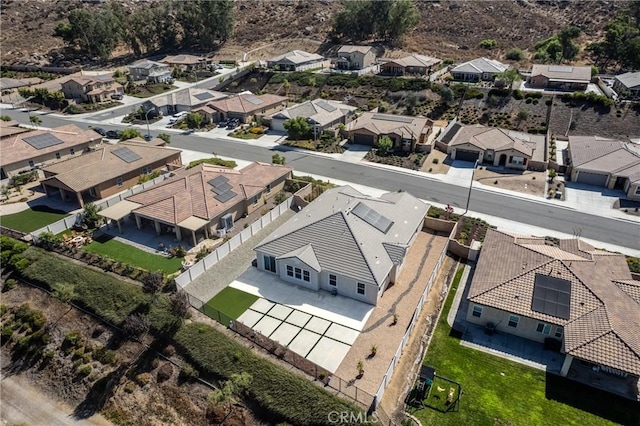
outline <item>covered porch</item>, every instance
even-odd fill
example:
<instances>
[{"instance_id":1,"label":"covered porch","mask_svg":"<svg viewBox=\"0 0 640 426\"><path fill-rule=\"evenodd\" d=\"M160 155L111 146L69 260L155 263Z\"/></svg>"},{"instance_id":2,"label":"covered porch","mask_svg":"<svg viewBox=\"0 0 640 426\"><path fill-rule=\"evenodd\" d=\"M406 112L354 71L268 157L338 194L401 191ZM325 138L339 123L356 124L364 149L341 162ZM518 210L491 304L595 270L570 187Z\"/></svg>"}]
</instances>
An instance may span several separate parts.
<instances>
[{"instance_id":1,"label":"covered porch","mask_svg":"<svg viewBox=\"0 0 640 426\"><path fill-rule=\"evenodd\" d=\"M640 401L640 384L639 377L607 366L600 365L574 357L570 355L566 355L561 374L568 378L611 393L619 395L632 400Z\"/></svg>"}]
</instances>

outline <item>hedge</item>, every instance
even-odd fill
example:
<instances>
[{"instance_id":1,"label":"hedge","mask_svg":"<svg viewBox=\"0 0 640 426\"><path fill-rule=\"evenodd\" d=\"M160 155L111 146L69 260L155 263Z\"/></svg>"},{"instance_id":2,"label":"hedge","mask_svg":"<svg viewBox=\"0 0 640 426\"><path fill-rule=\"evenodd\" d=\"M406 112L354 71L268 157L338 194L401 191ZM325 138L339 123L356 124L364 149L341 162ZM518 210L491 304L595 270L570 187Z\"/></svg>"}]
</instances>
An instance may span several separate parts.
<instances>
[{"instance_id":1,"label":"hedge","mask_svg":"<svg viewBox=\"0 0 640 426\"><path fill-rule=\"evenodd\" d=\"M187 166L186 169L189 169L203 163L205 164L209 164L231 168L237 168L237 163L232 160L226 160L218 158L206 158L208 159L203 159L191 161Z\"/></svg>"},{"instance_id":2,"label":"hedge","mask_svg":"<svg viewBox=\"0 0 640 426\"><path fill-rule=\"evenodd\" d=\"M253 353L247 348L235 342L224 334L207 325L199 323L191 323L182 327L174 336L176 343L184 350L191 362L202 370L224 379L229 379L232 374L247 372L252 375L253 380L248 390L249 397L256 401L274 423L282 421L298 425L325 425L330 412L353 412L356 416L361 410L355 406L328 393L311 382L284 369Z\"/></svg>"}]
</instances>

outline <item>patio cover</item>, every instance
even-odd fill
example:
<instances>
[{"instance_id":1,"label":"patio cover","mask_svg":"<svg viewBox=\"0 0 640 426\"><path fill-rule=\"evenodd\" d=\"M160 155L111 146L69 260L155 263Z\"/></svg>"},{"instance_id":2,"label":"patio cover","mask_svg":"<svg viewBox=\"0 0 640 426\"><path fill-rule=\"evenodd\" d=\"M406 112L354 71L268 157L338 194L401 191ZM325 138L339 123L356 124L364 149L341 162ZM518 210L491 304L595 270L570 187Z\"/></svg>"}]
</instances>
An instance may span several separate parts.
<instances>
[{"instance_id":1,"label":"patio cover","mask_svg":"<svg viewBox=\"0 0 640 426\"><path fill-rule=\"evenodd\" d=\"M131 211L141 206L140 204L125 200L123 200L99 212L99 215L108 219L116 220L116 221L126 216L131 213Z\"/></svg>"},{"instance_id":2,"label":"patio cover","mask_svg":"<svg viewBox=\"0 0 640 426\"><path fill-rule=\"evenodd\" d=\"M209 222L206 220L197 217L191 216L178 224L179 227L187 229L192 231L196 231L207 225Z\"/></svg>"}]
</instances>

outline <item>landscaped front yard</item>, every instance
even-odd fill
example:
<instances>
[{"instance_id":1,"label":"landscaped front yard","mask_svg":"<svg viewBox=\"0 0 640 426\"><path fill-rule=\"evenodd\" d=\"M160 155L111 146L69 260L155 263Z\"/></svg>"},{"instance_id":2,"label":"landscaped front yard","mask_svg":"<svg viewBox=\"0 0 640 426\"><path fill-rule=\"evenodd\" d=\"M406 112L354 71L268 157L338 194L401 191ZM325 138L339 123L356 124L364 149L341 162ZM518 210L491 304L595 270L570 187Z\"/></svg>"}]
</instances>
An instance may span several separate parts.
<instances>
[{"instance_id":1,"label":"landscaped front yard","mask_svg":"<svg viewBox=\"0 0 640 426\"><path fill-rule=\"evenodd\" d=\"M34 231L68 216L70 215L64 212L48 208L44 206L36 206L36 207L17 213L0 216L0 224L5 227L23 232L30 232Z\"/></svg>"},{"instance_id":2,"label":"landscaped front yard","mask_svg":"<svg viewBox=\"0 0 640 426\"><path fill-rule=\"evenodd\" d=\"M103 235L96 238L89 244L83 247L85 251L108 257L116 261L139 267L149 271L161 271L167 274L171 274L181 269L182 265L181 263L183 259L178 257L169 258L164 256L146 252L128 244L123 243L107 235Z\"/></svg>"},{"instance_id":3,"label":"landscaped front yard","mask_svg":"<svg viewBox=\"0 0 640 426\"><path fill-rule=\"evenodd\" d=\"M451 335L451 328L445 321L460 281L462 269L457 272L455 281L448 296L423 364L434 367L437 374L459 382L462 386L462 395L457 411L443 413L430 408L420 409L410 408L409 412L421 420L423 425L566 425L587 426L619 423L626 424L637 424L640 406L632 401L535 369L460 345L458 338Z\"/></svg>"},{"instance_id":4,"label":"landscaped front yard","mask_svg":"<svg viewBox=\"0 0 640 426\"><path fill-rule=\"evenodd\" d=\"M241 316L259 297L256 296L231 287L227 287L206 303L206 305L219 311L234 319L234 320Z\"/></svg>"}]
</instances>

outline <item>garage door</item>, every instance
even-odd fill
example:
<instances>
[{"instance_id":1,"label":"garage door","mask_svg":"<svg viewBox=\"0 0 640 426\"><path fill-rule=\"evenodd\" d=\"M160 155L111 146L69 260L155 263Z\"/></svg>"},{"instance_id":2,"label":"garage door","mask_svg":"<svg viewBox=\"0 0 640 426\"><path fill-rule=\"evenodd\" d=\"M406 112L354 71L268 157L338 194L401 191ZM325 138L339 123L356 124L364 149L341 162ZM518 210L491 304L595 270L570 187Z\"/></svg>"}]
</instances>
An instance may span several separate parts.
<instances>
[{"instance_id":1,"label":"garage door","mask_svg":"<svg viewBox=\"0 0 640 426\"><path fill-rule=\"evenodd\" d=\"M605 186L607 179L607 175L602 174L579 171L576 182L581 183L599 186Z\"/></svg>"},{"instance_id":2,"label":"garage door","mask_svg":"<svg viewBox=\"0 0 640 426\"><path fill-rule=\"evenodd\" d=\"M372 146L374 142L374 138L372 135L360 134L354 134L353 141L355 144L370 145Z\"/></svg>"},{"instance_id":3,"label":"garage door","mask_svg":"<svg viewBox=\"0 0 640 426\"><path fill-rule=\"evenodd\" d=\"M461 161L465 161L474 162L478 160L479 156L478 152L457 149L456 152L455 156L455 160Z\"/></svg>"},{"instance_id":4,"label":"garage door","mask_svg":"<svg viewBox=\"0 0 640 426\"><path fill-rule=\"evenodd\" d=\"M277 131L286 132L286 128L285 130L284 125L285 120L276 119L272 119L271 126L272 130Z\"/></svg>"}]
</instances>

